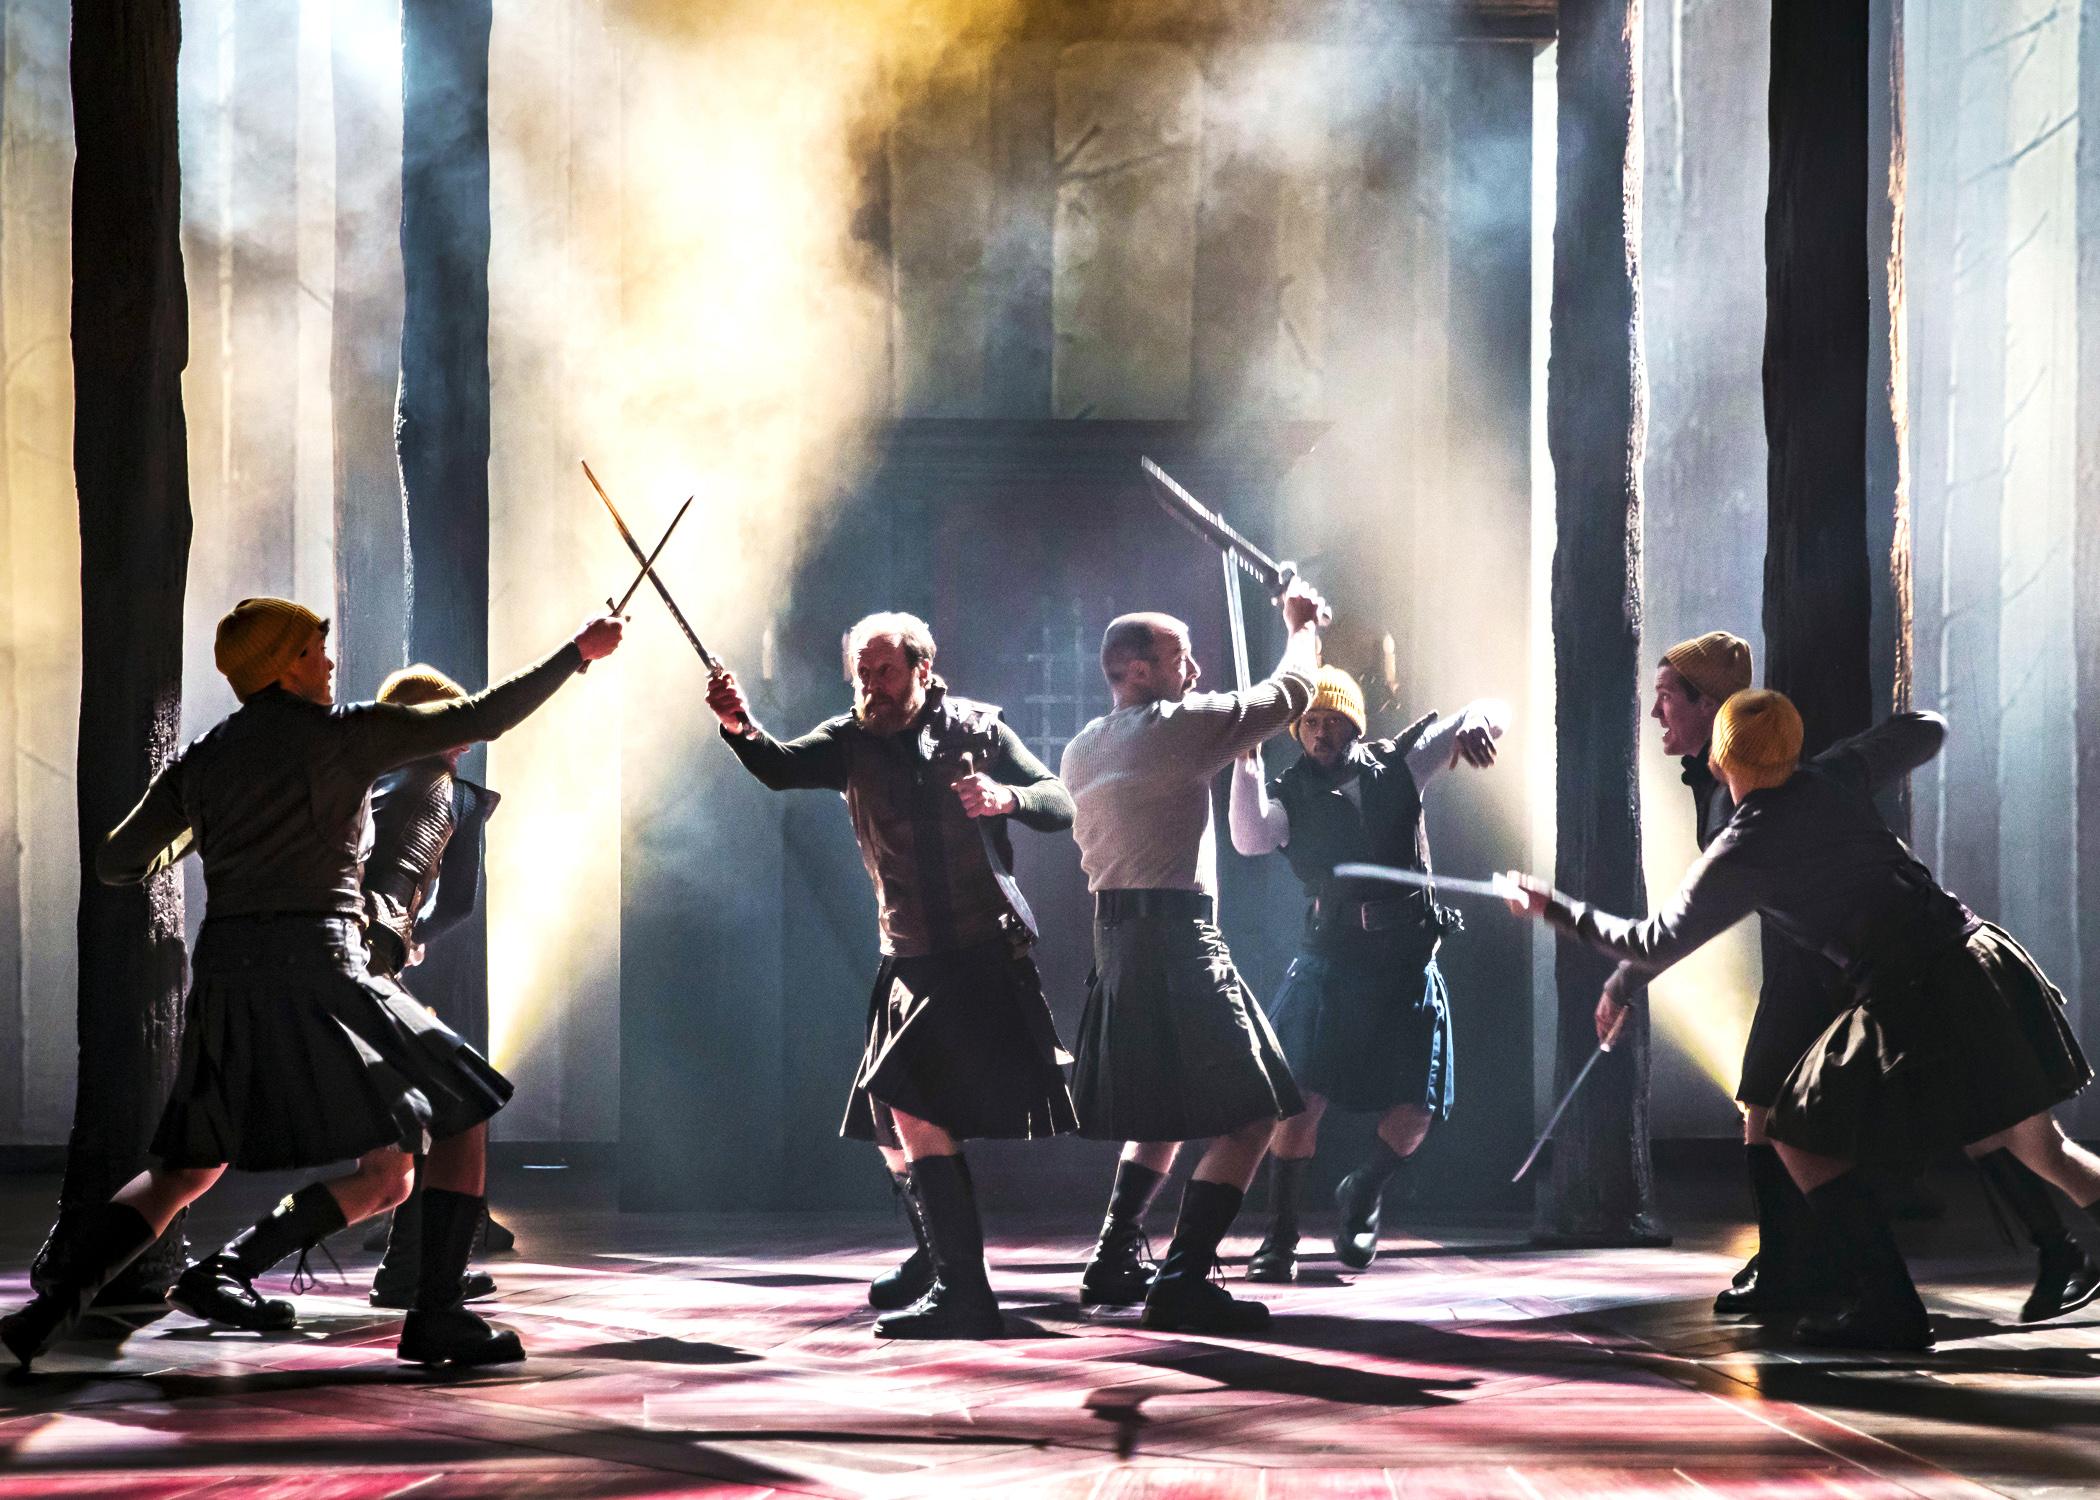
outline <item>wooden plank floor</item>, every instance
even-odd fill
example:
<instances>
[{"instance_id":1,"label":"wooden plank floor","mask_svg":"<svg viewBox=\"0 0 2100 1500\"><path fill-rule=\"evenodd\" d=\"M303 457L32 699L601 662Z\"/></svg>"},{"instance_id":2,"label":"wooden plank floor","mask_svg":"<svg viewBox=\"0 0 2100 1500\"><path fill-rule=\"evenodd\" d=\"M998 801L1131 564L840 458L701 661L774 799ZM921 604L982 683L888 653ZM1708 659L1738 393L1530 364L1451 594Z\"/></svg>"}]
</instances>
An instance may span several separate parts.
<instances>
[{"instance_id":1,"label":"wooden plank floor","mask_svg":"<svg viewBox=\"0 0 2100 1500\"><path fill-rule=\"evenodd\" d=\"M864 1282L896 1258L898 1222L886 1216L632 1216L575 1206L517 1210L521 1253L491 1261L504 1290L492 1313L524 1335L529 1363L471 1379L437 1380L390 1358L397 1325L335 1280L302 1299L303 1327L273 1338L213 1333L178 1313L130 1329L109 1320L0 1389L0 1500L18 1496L579 1497L687 1494L869 1496L1045 1495L1087 1500L1289 1496L1439 1500L1444 1497L2089 1495L2100 1489L2100 1320L2083 1314L2034 1330L2012 1325L2027 1261L1967 1223L1933 1232L1920 1258L1945 1337L1938 1352L1907 1361L1805 1355L1711 1318L1709 1296L1734 1265L1741 1234L1726 1224L1684 1225L1673 1250L1546 1253L1528 1248L1516 1223L1447 1224L1405 1237L1361 1276L1317 1256L1300 1286L1268 1290L1278 1321L1264 1338L1234 1341L1147 1333L1126 1318L1084 1317L1073 1299L1086 1240L1069 1225L994 1222L994 1261L1012 1336L984 1344L883 1344L869 1337ZM19 1300L49 1182L0 1178L1 1299ZM201 1215L194 1237L210 1243L263 1201L252 1185ZM371 1256L344 1254L356 1293Z\"/></svg>"}]
</instances>

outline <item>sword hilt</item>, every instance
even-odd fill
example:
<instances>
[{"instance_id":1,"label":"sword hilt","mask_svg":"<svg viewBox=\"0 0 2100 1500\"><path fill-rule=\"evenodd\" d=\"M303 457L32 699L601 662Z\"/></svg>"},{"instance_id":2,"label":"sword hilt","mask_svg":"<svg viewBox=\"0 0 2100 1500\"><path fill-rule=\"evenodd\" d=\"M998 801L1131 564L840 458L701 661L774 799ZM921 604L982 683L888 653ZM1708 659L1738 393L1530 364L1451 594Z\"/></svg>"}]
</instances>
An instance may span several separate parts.
<instances>
[{"instance_id":1,"label":"sword hilt","mask_svg":"<svg viewBox=\"0 0 2100 1500\"><path fill-rule=\"evenodd\" d=\"M619 617L619 605L609 596L606 601L609 614L615 617ZM592 663L586 659L580 666L579 673L587 673Z\"/></svg>"}]
</instances>

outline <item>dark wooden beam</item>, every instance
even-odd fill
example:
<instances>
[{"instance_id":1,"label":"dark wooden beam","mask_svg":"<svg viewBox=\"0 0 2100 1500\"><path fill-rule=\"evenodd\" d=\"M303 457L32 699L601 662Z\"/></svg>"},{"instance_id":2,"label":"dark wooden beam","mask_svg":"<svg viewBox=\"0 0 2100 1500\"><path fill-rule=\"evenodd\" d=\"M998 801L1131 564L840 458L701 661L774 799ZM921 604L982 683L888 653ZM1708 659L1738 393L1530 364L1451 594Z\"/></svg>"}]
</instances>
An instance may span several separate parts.
<instances>
[{"instance_id":1,"label":"dark wooden beam","mask_svg":"<svg viewBox=\"0 0 2100 1500\"><path fill-rule=\"evenodd\" d=\"M104 1201L146 1164L146 1147L173 1082L180 1040L186 960L181 884L170 871L141 886L106 887L96 879L93 853L175 751L180 727L184 598L192 528L181 386L188 336L182 259L176 104L180 21L177 0L79 0L73 7L71 74L76 152L72 222L74 454L81 534L82 678L77 774L81 875L78 923L78 1078L56 1239L73 1213ZM184 1262L181 1218L104 1296L169 1285Z\"/></svg>"},{"instance_id":2,"label":"dark wooden beam","mask_svg":"<svg viewBox=\"0 0 2100 1500\"><path fill-rule=\"evenodd\" d=\"M1617 913L1645 912L1639 821L1640 478L1644 432L1638 333L1638 227L1630 215L1640 188L1627 149L1640 86L1636 57L1639 0L1569 0L1562 6L1558 72L1558 209L1554 232L1547 436L1555 471L1556 541L1552 581L1557 747L1557 885ZM1655 1223L1648 1101L1650 1041L1646 1006L1637 1006L1560 1126L1551 1167L1542 1187L1534 1238L1552 1244L1652 1244L1666 1238ZM1557 946L1556 1090L1565 1090L1597 1044L1592 1013L1612 964L1585 948L1564 941Z\"/></svg>"}]
</instances>

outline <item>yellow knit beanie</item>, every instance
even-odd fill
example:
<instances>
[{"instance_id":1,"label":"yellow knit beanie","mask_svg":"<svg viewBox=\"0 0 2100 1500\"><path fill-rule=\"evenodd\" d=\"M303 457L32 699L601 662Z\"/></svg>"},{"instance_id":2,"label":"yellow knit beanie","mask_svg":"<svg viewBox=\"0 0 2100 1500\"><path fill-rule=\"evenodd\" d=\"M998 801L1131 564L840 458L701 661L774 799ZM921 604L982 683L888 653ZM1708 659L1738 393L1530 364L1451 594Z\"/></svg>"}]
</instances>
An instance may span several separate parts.
<instances>
[{"instance_id":1,"label":"yellow knit beanie","mask_svg":"<svg viewBox=\"0 0 2100 1500\"><path fill-rule=\"evenodd\" d=\"M1712 631L1679 643L1664 653L1662 660L1703 695L1718 701L1749 688L1753 679L1751 650L1746 640L1724 631Z\"/></svg>"},{"instance_id":2,"label":"yellow knit beanie","mask_svg":"<svg viewBox=\"0 0 2100 1500\"><path fill-rule=\"evenodd\" d=\"M1797 767L1803 742L1803 724L1797 709L1785 695L1771 690L1748 690L1733 694L1723 704L1714 722L1710 758L1716 769L1747 781L1752 790L1773 787L1786 781Z\"/></svg>"},{"instance_id":3,"label":"yellow knit beanie","mask_svg":"<svg viewBox=\"0 0 2100 1500\"><path fill-rule=\"evenodd\" d=\"M214 657L217 668L226 676L238 696L244 701L275 681L302 653L314 631L327 631L327 621L293 601L268 596L243 599L221 618L216 628Z\"/></svg>"},{"instance_id":4,"label":"yellow knit beanie","mask_svg":"<svg viewBox=\"0 0 2100 1500\"><path fill-rule=\"evenodd\" d=\"M416 705L462 698L467 695L458 684L436 668L424 663L417 663L391 673L384 681L377 694L378 701L391 704Z\"/></svg>"},{"instance_id":5,"label":"yellow knit beanie","mask_svg":"<svg viewBox=\"0 0 2100 1500\"><path fill-rule=\"evenodd\" d=\"M1356 680L1346 671L1338 667L1327 665L1319 668L1315 678L1315 692L1307 712L1324 709L1338 713L1353 723L1360 735L1367 731L1367 718L1363 694Z\"/></svg>"}]
</instances>

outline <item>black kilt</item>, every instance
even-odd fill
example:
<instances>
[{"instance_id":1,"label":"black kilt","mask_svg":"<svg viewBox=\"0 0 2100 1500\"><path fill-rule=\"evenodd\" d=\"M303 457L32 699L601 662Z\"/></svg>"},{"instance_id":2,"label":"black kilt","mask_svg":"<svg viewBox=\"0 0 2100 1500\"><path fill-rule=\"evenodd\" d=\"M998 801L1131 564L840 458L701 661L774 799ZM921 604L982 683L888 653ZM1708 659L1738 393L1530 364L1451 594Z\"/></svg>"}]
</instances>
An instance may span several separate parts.
<instances>
[{"instance_id":1,"label":"black kilt","mask_svg":"<svg viewBox=\"0 0 2100 1500\"><path fill-rule=\"evenodd\" d=\"M1808 1152L1871 1163L1901 1164L1974 1143L2073 1098L2094 1076L2065 1018L2063 997L2020 945L2001 929L1983 922L1941 953L1921 956L1910 980L1875 991L1833 1020L1791 1071L1767 1120L1771 1138Z\"/></svg>"},{"instance_id":2,"label":"black kilt","mask_svg":"<svg viewBox=\"0 0 2100 1500\"><path fill-rule=\"evenodd\" d=\"M1218 929L1206 918L1184 915L1144 915L1094 923L1095 969L1080 1027L1073 1087L1083 1137L1156 1142L1193 1140L1223 1134L1260 1119L1286 1119L1305 1108L1291 1069L1260 1005L1238 973Z\"/></svg>"},{"instance_id":3,"label":"black kilt","mask_svg":"<svg viewBox=\"0 0 2100 1500\"><path fill-rule=\"evenodd\" d=\"M1422 1105L1439 1118L1447 1118L1455 1099L1453 1032L1446 985L1434 957L1424 957L1422 943L1411 935L1404 941L1346 955L1302 951L1294 958L1271 1006L1275 1033L1301 1090L1326 1098L1332 1106L1346 1111L1382 1112L1402 1104Z\"/></svg>"},{"instance_id":4,"label":"black kilt","mask_svg":"<svg viewBox=\"0 0 2100 1500\"><path fill-rule=\"evenodd\" d=\"M1033 959L1001 936L967 948L923 956L883 958L870 996L866 1043L841 1126L841 1136L896 1146L888 1110L898 1110L939 1127L956 1138L1031 1138L1072 1132L1078 1125L1063 1072L1064 1054Z\"/></svg>"},{"instance_id":5,"label":"black kilt","mask_svg":"<svg viewBox=\"0 0 2100 1500\"><path fill-rule=\"evenodd\" d=\"M1741 1104L1771 1109L1794 1066L1836 1018L1854 1002L1841 970L1827 958L1812 952L1766 925L1761 940L1763 977L1745 1046L1736 1098Z\"/></svg>"},{"instance_id":6,"label":"black kilt","mask_svg":"<svg viewBox=\"0 0 2100 1500\"><path fill-rule=\"evenodd\" d=\"M370 974L360 923L344 917L286 916L207 920L197 944L176 1082L149 1149L165 1167L227 1165L253 1171L317 1167L392 1145L414 1153L488 1119L509 1099L513 1085L394 980Z\"/></svg>"}]
</instances>

